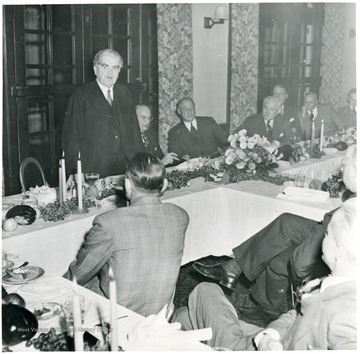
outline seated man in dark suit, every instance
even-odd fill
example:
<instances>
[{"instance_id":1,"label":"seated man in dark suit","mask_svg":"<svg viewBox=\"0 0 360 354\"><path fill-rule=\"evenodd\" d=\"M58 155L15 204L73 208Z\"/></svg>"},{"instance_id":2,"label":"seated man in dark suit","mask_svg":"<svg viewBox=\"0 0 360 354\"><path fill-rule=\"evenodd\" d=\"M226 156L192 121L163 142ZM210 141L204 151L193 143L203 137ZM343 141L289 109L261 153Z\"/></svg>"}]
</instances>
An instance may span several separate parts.
<instances>
[{"instance_id":1,"label":"seated man in dark suit","mask_svg":"<svg viewBox=\"0 0 360 354\"><path fill-rule=\"evenodd\" d=\"M247 118L245 120L235 132L245 129L247 130L247 135L252 136L255 134L266 137L270 142L275 140L279 141L281 147L278 152L283 154L282 159L286 160L292 155L292 149L290 145L292 143L293 133L288 123L284 124L284 118L279 115L279 100L273 96L269 96L264 99L263 104L262 112Z\"/></svg>"},{"instance_id":2,"label":"seated man in dark suit","mask_svg":"<svg viewBox=\"0 0 360 354\"><path fill-rule=\"evenodd\" d=\"M314 92L309 92L304 95L304 103L302 108L299 113L299 119L301 127L303 134L303 140L307 140L311 139L311 131L312 123L314 120L315 126L315 138L319 138L321 131L321 121L325 122L324 123L324 136L334 135L340 128L339 121L336 111L328 104L319 104L317 96Z\"/></svg>"},{"instance_id":3,"label":"seated man in dark suit","mask_svg":"<svg viewBox=\"0 0 360 354\"><path fill-rule=\"evenodd\" d=\"M220 347L230 350L241 351L258 349L263 350L353 350L357 348L357 262L358 247L357 243L356 200L352 199L345 202L334 214L327 228L327 233L322 243L322 258L327 265L330 271L324 278L316 279L301 288L301 298L297 309L293 309L281 315L277 320L273 321L264 329L260 326L252 325L244 321L242 317L238 315L232 304L227 300L221 288L215 284L201 283L190 294L187 308L182 308L181 313L176 312L173 321L180 322L185 330L208 328L212 327L213 337L207 344L213 347Z\"/></svg>"},{"instance_id":4,"label":"seated man in dark suit","mask_svg":"<svg viewBox=\"0 0 360 354\"><path fill-rule=\"evenodd\" d=\"M168 136L168 150L177 154L179 158L184 160L201 156L212 156L219 153L219 149L226 147L228 143L228 135L215 121L212 117L195 117L195 102L190 98L186 97L181 99L177 105L177 113L182 121L170 130Z\"/></svg>"},{"instance_id":5,"label":"seated man in dark suit","mask_svg":"<svg viewBox=\"0 0 360 354\"><path fill-rule=\"evenodd\" d=\"M339 128L341 129L345 129L349 128L356 127L357 123L356 101L356 89L354 88L350 90L348 94L347 99L348 104L345 106L340 108L337 113L339 118Z\"/></svg>"},{"instance_id":6,"label":"seated man in dark suit","mask_svg":"<svg viewBox=\"0 0 360 354\"><path fill-rule=\"evenodd\" d=\"M85 285L98 276L100 294L109 297L109 268L111 267L115 276L117 291L117 303L145 316L157 313L166 305L172 302L183 253L185 233L189 222L188 214L181 208L170 203L162 203L158 197L167 187L164 165L155 157L146 153L138 153L130 161L127 166L125 184L127 197L130 201L130 206L115 209L95 217L92 227L87 235L75 261L70 264L68 272L64 276L69 279L75 278L80 285Z\"/></svg>"},{"instance_id":7,"label":"seated man in dark suit","mask_svg":"<svg viewBox=\"0 0 360 354\"><path fill-rule=\"evenodd\" d=\"M302 136L302 133L298 116L298 108L286 104L286 100L288 99L288 95L287 91L285 87L281 85L276 85L273 89L273 96L279 100L279 116L283 118L283 123L290 126L284 129L284 130L289 132L291 141L294 143L301 140Z\"/></svg>"},{"instance_id":8,"label":"seated man in dark suit","mask_svg":"<svg viewBox=\"0 0 360 354\"><path fill-rule=\"evenodd\" d=\"M304 279L316 273L316 276L327 274L327 269L321 258L321 245L328 224L335 210L332 210L324 215L323 221L319 222L289 213L282 214L261 230L244 242L233 249L234 259L227 262L214 265L207 265L197 262L193 264L193 268L206 277L218 281L224 286L235 290L229 297L240 318L249 323L264 326L292 307L291 282L296 286ZM356 145L350 145L345 154L343 162L343 181L348 190L353 193L347 198L355 198L357 190L356 165ZM244 294L244 287L241 281L240 274L251 282Z\"/></svg>"},{"instance_id":9,"label":"seated man in dark suit","mask_svg":"<svg viewBox=\"0 0 360 354\"><path fill-rule=\"evenodd\" d=\"M159 145L157 135L153 130L149 129L152 121L152 117L151 112L148 106L144 105L136 105L136 112L138 120L143 143L145 148L146 152L159 158L165 166L171 164L175 161L179 160L176 154L171 152L165 155L162 151Z\"/></svg>"}]
</instances>

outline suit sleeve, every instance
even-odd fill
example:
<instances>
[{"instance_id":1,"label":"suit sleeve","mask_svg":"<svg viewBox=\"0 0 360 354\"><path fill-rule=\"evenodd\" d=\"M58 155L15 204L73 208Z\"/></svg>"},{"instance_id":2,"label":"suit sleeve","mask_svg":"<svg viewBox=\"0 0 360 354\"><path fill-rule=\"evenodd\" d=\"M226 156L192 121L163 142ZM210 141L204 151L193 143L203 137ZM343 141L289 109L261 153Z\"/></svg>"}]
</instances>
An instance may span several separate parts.
<instances>
[{"instance_id":1,"label":"suit sleeve","mask_svg":"<svg viewBox=\"0 0 360 354\"><path fill-rule=\"evenodd\" d=\"M70 264L69 269L65 274L64 277L71 280L75 275L79 285L84 285L94 277L108 260L112 254L113 240L104 226L103 217L98 216L94 219L93 226L88 234L86 235L85 240L78 254L77 259Z\"/></svg>"},{"instance_id":2,"label":"suit sleeve","mask_svg":"<svg viewBox=\"0 0 360 354\"><path fill-rule=\"evenodd\" d=\"M324 135L333 135L341 128L340 119L337 114L335 110L330 106L328 108L328 120L326 126L324 130Z\"/></svg>"},{"instance_id":3,"label":"suit sleeve","mask_svg":"<svg viewBox=\"0 0 360 354\"><path fill-rule=\"evenodd\" d=\"M85 105L83 98L78 92L74 92L70 98L66 109L62 131L62 136L61 140L62 144L62 149L65 153L66 165L66 169L67 175L74 173L76 167L76 163L80 149L82 137Z\"/></svg>"},{"instance_id":4,"label":"suit sleeve","mask_svg":"<svg viewBox=\"0 0 360 354\"><path fill-rule=\"evenodd\" d=\"M178 134L178 130L176 129L172 130L170 130L168 136L168 152L173 152L177 154L179 158L180 158L185 155L182 145L180 137L180 134Z\"/></svg>"},{"instance_id":5,"label":"suit sleeve","mask_svg":"<svg viewBox=\"0 0 360 354\"><path fill-rule=\"evenodd\" d=\"M215 136L217 143L219 147L225 147L227 144L228 146L228 135L222 127L218 124L216 122L213 117L209 117L211 122L212 126L213 135Z\"/></svg>"},{"instance_id":6,"label":"suit sleeve","mask_svg":"<svg viewBox=\"0 0 360 354\"><path fill-rule=\"evenodd\" d=\"M267 327L267 328L271 328L276 330L279 334L280 336L280 341L283 341L282 340L296 320L297 316L296 310L291 310L286 313L282 314L279 318L271 322Z\"/></svg>"},{"instance_id":7,"label":"suit sleeve","mask_svg":"<svg viewBox=\"0 0 360 354\"><path fill-rule=\"evenodd\" d=\"M357 349L357 328L356 324L357 320L356 311L340 311L331 316L329 325L328 334L328 350L353 350Z\"/></svg>"}]
</instances>

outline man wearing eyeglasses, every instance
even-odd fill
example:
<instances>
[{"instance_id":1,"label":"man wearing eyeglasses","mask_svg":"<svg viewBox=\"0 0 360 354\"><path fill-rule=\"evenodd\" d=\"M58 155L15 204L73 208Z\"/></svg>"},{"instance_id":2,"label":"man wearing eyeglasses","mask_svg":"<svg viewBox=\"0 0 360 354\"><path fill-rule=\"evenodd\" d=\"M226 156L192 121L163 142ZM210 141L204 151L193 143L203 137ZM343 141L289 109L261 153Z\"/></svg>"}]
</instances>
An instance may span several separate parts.
<instances>
[{"instance_id":1,"label":"man wearing eyeglasses","mask_svg":"<svg viewBox=\"0 0 360 354\"><path fill-rule=\"evenodd\" d=\"M150 127L153 120L149 107L145 105L136 105L136 112L140 128L141 135L144 146L146 152L159 158L165 166L171 164L175 161L179 160L176 153L171 152L165 155L164 154L159 145L157 135Z\"/></svg>"},{"instance_id":2,"label":"man wearing eyeglasses","mask_svg":"<svg viewBox=\"0 0 360 354\"><path fill-rule=\"evenodd\" d=\"M93 68L96 79L76 89L71 96L66 109L62 133L62 148L65 153L67 175L76 173L76 164L79 154L81 158L83 173L96 172L102 177L124 174L127 162L138 152L144 151L134 105L127 87L116 83L123 64L123 60L119 53L111 49L105 49L98 52L93 58Z\"/></svg>"},{"instance_id":3,"label":"man wearing eyeglasses","mask_svg":"<svg viewBox=\"0 0 360 354\"><path fill-rule=\"evenodd\" d=\"M228 143L228 134L215 121L212 117L201 117L195 116L195 103L191 98L185 97L180 100L177 105L177 113L181 120L182 121L170 130L168 136L168 150L176 153L182 160L186 160L201 156L212 156L218 154L220 149L225 147Z\"/></svg>"}]
</instances>

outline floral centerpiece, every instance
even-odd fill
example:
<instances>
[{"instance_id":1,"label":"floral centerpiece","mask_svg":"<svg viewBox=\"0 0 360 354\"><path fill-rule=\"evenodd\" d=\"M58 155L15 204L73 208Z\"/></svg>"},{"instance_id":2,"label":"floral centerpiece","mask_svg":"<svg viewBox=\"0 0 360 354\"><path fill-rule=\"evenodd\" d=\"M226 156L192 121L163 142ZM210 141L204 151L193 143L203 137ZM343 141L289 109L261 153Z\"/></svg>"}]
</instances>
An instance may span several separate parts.
<instances>
[{"instance_id":1,"label":"floral centerpiece","mask_svg":"<svg viewBox=\"0 0 360 354\"><path fill-rule=\"evenodd\" d=\"M230 135L228 139L230 145L220 157L211 159L205 163L205 165L193 171L179 171L175 170L167 174L170 186L169 189L185 187L190 179L198 177L204 177L206 181L213 181L226 184L230 183L234 183L246 180L261 180L277 184L282 185L284 181L292 181L294 178L277 175L272 176L268 173L278 167L277 160L281 157L276 157L277 148L279 147L279 142L274 142L270 143L267 139L256 134L248 138L246 130L242 130L237 133Z\"/></svg>"}]
</instances>

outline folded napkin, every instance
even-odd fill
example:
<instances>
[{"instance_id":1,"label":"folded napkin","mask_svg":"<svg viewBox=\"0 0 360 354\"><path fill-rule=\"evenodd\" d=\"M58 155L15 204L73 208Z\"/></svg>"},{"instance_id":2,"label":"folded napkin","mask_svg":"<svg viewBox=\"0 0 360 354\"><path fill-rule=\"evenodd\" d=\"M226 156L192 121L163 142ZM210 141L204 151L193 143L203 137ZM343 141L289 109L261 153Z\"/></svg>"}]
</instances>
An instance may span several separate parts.
<instances>
[{"instance_id":1,"label":"folded napkin","mask_svg":"<svg viewBox=\"0 0 360 354\"><path fill-rule=\"evenodd\" d=\"M187 331L181 331L181 324L177 322L169 324L166 318L167 305L156 315L150 315L133 327L129 332L127 342L122 346L125 351L140 351L171 350L211 350L211 348L200 342L202 341L212 339L212 329L208 328L199 330Z\"/></svg>"},{"instance_id":2,"label":"folded napkin","mask_svg":"<svg viewBox=\"0 0 360 354\"><path fill-rule=\"evenodd\" d=\"M329 199L329 193L324 191L317 190L297 187L289 186L288 185L283 192L277 195L277 198L281 199L290 200L300 200L310 202L323 202Z\"/></svg>"},{"instance_id":3,"label":"folded napkin","mask_svg":"<svg viewBox=\"0 0 360 354\"><path fill-rule=\"evenodd\" d=\"M25 299L28 304L33 303L35 304L45 302L54 301L63 298L65 294L71 293L74 290L70 287L66 287L66 283L63 278L59 277L44 276L38 279L23 285L17 289L17 293Z\"/></svg>"}]
</instances>

